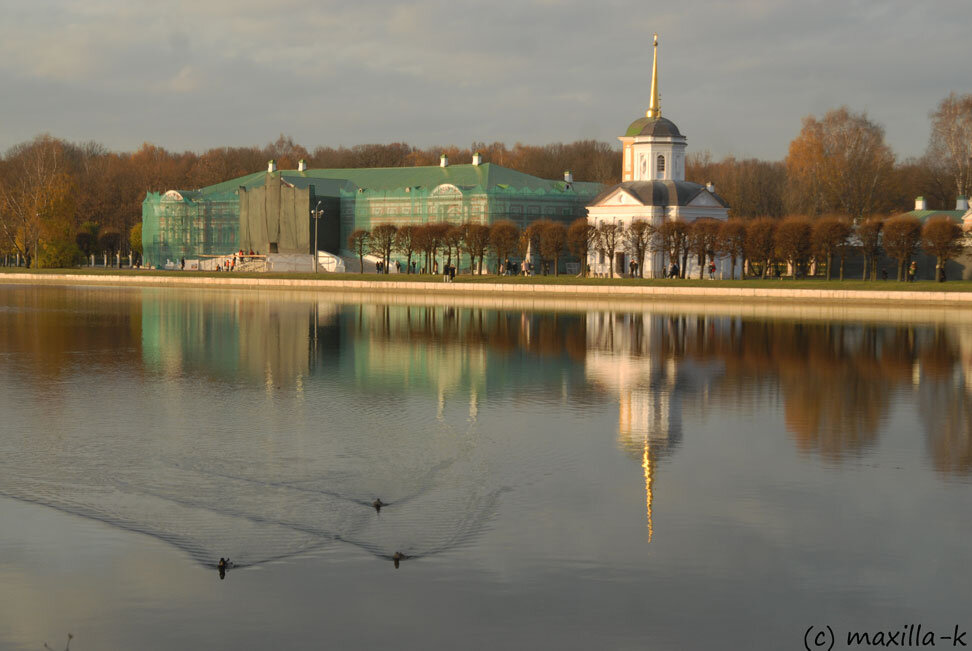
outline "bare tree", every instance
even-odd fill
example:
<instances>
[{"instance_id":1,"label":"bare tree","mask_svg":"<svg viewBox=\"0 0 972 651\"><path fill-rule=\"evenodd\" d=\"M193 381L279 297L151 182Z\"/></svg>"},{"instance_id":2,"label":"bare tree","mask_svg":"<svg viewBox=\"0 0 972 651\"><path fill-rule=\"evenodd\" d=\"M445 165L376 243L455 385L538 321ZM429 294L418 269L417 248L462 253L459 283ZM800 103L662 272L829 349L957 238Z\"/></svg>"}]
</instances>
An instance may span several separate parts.
<instances>
[{"instance_id":1,"label":"bare tree","mask_svg":"<svg viewBox=\"0 0 972 651\"><path fill-rule=\"evenodd\" d=\"M520 238L520 230L513 222L506 220L501 220L493 224L490 228L489 243L492 250L496 256L499 264L507 264L509 257L516 249Z\"/></svg>"},{"instance_id":2,"label":"bare tree","mask_svg":"<svg viewBox=\"0 0 972 651\"><path fill-rule=\"evenodd\" d=\"M814 254L825 259L827 270L827 281L832 279L832 266L834 254L840 251L850 236L852 231L849 221L833 215L828 215L815 220L812 225L812 246ZM841 267L843 271L843 256L842 257ZM841 281L844 275L841 271Z\"/></svg>"},{"instance_id":3,"label":"bare tree","mask_svg":"<svg viewBox=\"0 0 972 651\"><path fill-rule=\"evenodd\" d=\"M359 272L364 274L363 258L369 247L371 236L367 230L361 229L357 229L348 236L348 247L358 255L359 259Z\"/></svg>"},{"instance_id":4,"label":"bare tree","mask_svg":"<svg viewBox=\"0 0 972 651\"><path fill-rule=\"evenodd\" d=\"M397 229L393 224L379 224L372 229L369 244L372 253L381 258L383 265L383 273L387 275L392 250L394 246Z\"/></svg>"},{"instance_id":5,"label":"bare tree","mask_svg":"<svg viewBox=\"0 0 972 651\"><path fill-rule=\"evenodd\" d=\"M596 228L592 225L586 217L581 217L573 221L568 229L568 239L567 244L569 251L580 259L581 263L581 276L586 276L589 272L588 258L590 248L596 244L597 234Z\"/></svg>"},{"instance_id":6,"label":"bare tree","mask_svg":"<svg viewBox=\"0 0 972 651\"><path fill-rule=\"evenodd\" d=\"M884 219L873 217L859 223L856 228L856 236L860 243L860 248L864 261L862 279L867 281L869 274L872 281L877 279L877 262L881 249L881 236L884 225Z\"/></svg>"},{"instance_id":7,"label":"bare tree","mask_svg":"<svg viewBox=\"0 0 972 651\"><path fill-rule=\"evenodd\" d=\"M415 234L416 226L406 224L398 228L398 230L395 235L394 247L397 252L406 257L406 273L411 274L411 260L416 248Z\"/></svg>"},{"instance_id":8,"label":"bare tree","mask_svg":"<svg viewBox=\"0 0 972 651\"><path fill-rule=\"evenodd\" d=\"M791 216L781 221L778 226L774 237L775 251L778 256L789 263L792 268L794 277L798 277L804 264L810 255L812 242L811 237L812 223L808 218L800 216Z\"/></svg>"},{"instance_id":9,"label":"bare tree","mask_svg":"<svg viewBox=\"0 0 972 651\"><path fill-rule=\"evenodd\" d=\"M477 257L479 261L476 273L482 274L484 263L484 258L490 243L490 228L484 224L472 223L467 226L465 237L465 243L470 259L472 272Z\"/></svg>"},{"instance_id":10,"label":"bare tree","mask_svg":"<svg viewBox=\"0 0 972 651\"><path fill-rule=\"evenodd\" d=\"M968 197L972 192L972 94L958 96L954 92L941 101L936 111L931 114L932 124L931 134L927 152L927 159L936 163L941 169L944 176L951 178L956 194Z\"/></svg>"},{"instance_id":11,"label":"bare tree","mask_svg":"<svg viewBox=\"0 0 972 651\"><path fill-rule=\"evenodd\" d=\"M0 230L12 248L23 256L28 267L33 266L39 253L45 229L65 227L69 230L74 217L74 179L69 175L64 144L48 135L42 135L29 142L14 147L6 157L3 176L0 180Z\"/></svg>"},{"instance_id":12,"label":"bare tree","mask_svg":"<svg viewBox=\"0 0 972 651\"><path fill-rule=\"evenodd\" d=\"M963 233L961 227L947 216L928 220L922 229L921 238L921 245L925 252L936 257L936 268L935 279L945 281L944 267L947 261L959 255L964 248L962 243Z\"/></svg>"},{"instance_id":13,"label":"bare tree","mask_svg":"<svg viewBox=\"0 0 972 651\"><path fill-rule=\"evenodd\" d=\"M802 131L790 144L786 162L790 193L789 201L793 210L815 215L830 211L849 215L855 219L860 219L884 208L890 193L888 189L894 164L894 155L884 141L884 129L867 118L865 113L856 114L843 107L829 112L819 122L813 115L804 118Z\"/></svg>"},{"instance_id":14,"label":"bare tree","mask_svg":"<svg viewBox=\"0 0 972 651\"><path fill-rule=\"evenodd\" d=\"M777 220L765 217L752 220L746 224L746 233L744 247L746 256L751 263L759 263L761 270L761 278L765 279L775 251L775 235L778 224Z\"/></svg>"},{"instance_id":15,"label":"bare tree","mask_svg":"<svg viewBox=\"0 0 972 651\"><path fill-rule=\"evenodd\" d=\"M706 258L711 256L714 260L715 251L721 222L710 218L700 218L692 222L688 234L688 245L690 252L695 255L699 266L699 278L702 279L704 275Z\"/></svg>"},{"instance_id":16,"label":"bare tree","mask_svg":"<svg viewBox=\"0 0 972 651\"><path fill-rule=\"evenodd\" d=\"M598 242L598 246L599 250L605 253L609 259L609 274L612 279L614 276L614 271L615 253L620 244L623 231L622 227L618 224L613 222L603 222L597 226Z\"/></svg>"},{"instance_id":17,"label":"bare tree","mask_svg":"<svg viewBox=\"0 0 972 651\"><path fill-rule=\"evenodd\" d=\"M898 261L898 281L904 280L906 267L919 248L921 237L921 223L917 218L907 215L899 215L885 221L883 231L883 246L888 255Z\"/></svg>"},{"instance_id":18,"label":"bare tree","mask_svg":"<svg viewBox=\"0 0 972 651\"><path fill-rule=\"evenodd\" d=\"M647 221L640 219L634 219L625 231L624 234L625 245L633 254L637 263L638 269L639 277L643 278L643 267L646 254L649 250L655 233L655 228Z\"/></svg>"},{"instance_id":19,"label":"bare tree","mask_svg":"<svg viewBox=\"0 0 972 651\"><path fill-rule=\"evenodd\" d=\"M731 267L730 272L730 279L734 281L734 273L736 261L743 258L745 254L745 249L746 225L741 219L731 218L721 223L717 240L717 252L729 258Z\"/></svg>"},{"instance_id":20,"label":"bare tree","mask_svg":"<svg viewBox=\"0 0 972 651\"><path fill-rule=\"evenodd\" d=\"M542 258L546 261L553 260L554 275L559 277L559 259L563 255L567 241L567 229L562 223L544 220L539 239L539 246Z\"/></svg>"},{"instance_id":21,"label":"bare tree","mask_svg":"<svg viewBox=\"0 0 972 651\"><path fill-rule=\"evenodd\" d=\"M656 235L654 239L654 247L668 257L668 267L674 261L680 265L680 276L684 278L684 256L687 250L687 227L686 222L665 220L656 229Z\"/></svg>"}]
</instances>

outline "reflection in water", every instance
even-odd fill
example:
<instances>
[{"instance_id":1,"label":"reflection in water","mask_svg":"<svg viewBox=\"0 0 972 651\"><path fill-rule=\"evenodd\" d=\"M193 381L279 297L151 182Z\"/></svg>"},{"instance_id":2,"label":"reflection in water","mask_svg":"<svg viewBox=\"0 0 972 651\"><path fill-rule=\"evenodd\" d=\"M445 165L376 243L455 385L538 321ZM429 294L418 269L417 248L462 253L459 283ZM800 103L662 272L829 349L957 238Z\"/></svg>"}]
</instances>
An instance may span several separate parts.
<instances>
[{"instance_id":1,"label":"reflection in water","mask_svg":"<svg viewBox=\"0 0 972 651\"><path fill-rule=\"evenodd\" d=\"M521 427L509 412L522 408L554 416L617 404L617 445L642 467L648 540L653 540L659 466L670 461L683 441L683 414L776 410L781 405L782 421L799 449L832 462L873 449L895 403L916 399L932 463L942 474L967 475L972 471L972 330L966 325L923 327L766 320L651 312L549 313L441 306L325 303L313 300L279 300L274 294L17 288L0 289L0 381L9 433L0 438L0 492L168 540L208 566L228 554L240 567L344 543L393 562L436 554L467 543L487 528L503 493L529 485L532 479L583 462ZM513 421L483 420L485 406ZM91 414L90 422L77 423L77 413Z\"/></svg>"}]
</instances>

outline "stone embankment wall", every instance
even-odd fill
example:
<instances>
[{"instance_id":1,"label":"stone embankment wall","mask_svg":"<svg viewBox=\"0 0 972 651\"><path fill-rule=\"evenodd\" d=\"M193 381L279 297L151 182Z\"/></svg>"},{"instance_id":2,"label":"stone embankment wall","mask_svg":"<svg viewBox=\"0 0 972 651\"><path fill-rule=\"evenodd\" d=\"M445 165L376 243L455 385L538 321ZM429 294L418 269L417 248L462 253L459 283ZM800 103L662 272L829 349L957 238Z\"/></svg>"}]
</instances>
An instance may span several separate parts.
<instances>
[{"instance_id":1,"label":"stone embankment wall","mask_svg":"<svg viewBox=\"0 0 972 651\"><path fill-rule=\"evenodd\" d=\"M972 307L972 292L900 291L812 289L779 289L760 287L680 287L676 285L653 286L555 285L544 284L464 283L352 280L265 278L247 276L204 277L183 275L175 272L165 275L113 275L0 273L0 283L169 287L202 287L207 288L316 290L357 292L402 293L429 295L457 294L468 295L501 295L523 297L572 297L580 300L597 299L626 299L657 300L685 299L697 301L722 300L749 302L772 301L862 303L943 304Z\"/></svg>"}]
</instances>

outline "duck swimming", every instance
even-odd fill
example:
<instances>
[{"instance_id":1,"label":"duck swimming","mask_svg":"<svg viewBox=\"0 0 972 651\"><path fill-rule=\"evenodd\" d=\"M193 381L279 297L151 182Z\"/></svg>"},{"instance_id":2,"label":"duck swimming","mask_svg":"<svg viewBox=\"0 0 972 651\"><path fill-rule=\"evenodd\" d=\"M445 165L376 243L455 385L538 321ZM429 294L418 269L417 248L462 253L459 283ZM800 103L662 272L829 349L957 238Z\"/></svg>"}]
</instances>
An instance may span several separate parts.
<instances>
[{"instance_id":1,"label":"duck swimming","mask_svg":"<svg viewBox=\"0 0 972 651\"><path fill-rule=\"evenodd\" d=\"M387 504L382 502L380 498L376 498L372 503L372 506L375 508L376 512L380 512L381 507L386 506L387 506Z\"/></svg>"},{"instance_id":2,"label":"duck swimming","mask_svg":"<svg viewBox=\"0 0 972 651\"><path fill-rule=\"evenodd\" d=\"M396 551L392 556L393 563L395 568L398 569L399 567L400 561L405 560L410 557L398 551Z\"/></svg>"}]
</instances>

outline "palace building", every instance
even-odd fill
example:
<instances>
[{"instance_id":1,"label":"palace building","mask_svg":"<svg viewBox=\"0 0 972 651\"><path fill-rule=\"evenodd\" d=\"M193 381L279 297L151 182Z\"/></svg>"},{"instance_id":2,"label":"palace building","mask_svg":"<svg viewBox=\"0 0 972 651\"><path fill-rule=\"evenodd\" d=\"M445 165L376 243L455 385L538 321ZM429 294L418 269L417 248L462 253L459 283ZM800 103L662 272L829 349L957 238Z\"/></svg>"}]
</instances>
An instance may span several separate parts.
<instances>
[{"instance_id":1,"label":"palace building","mask_svg":"<svg viewBox=\"0 0 972 651\"><path fill-rule=\"evenodd\" d=\"M450 165L444 154L438 166L348 169L307 169L302 160L297 170L278 170L271 160L267 170L197 190L148 193L143 203L143 256L146 265L161 267L193 258L231 255L235 250L285 254L312 254L316 250L352 257L346 245L349 233L384 223L400 226L437 222L489 224L508 219L522 228L541 218L568 223L587 214L585 206L602 190L602 184L574 181L570 172L565 172L563 180L547 180L483 161L477 152L471 164Z\"/></svg>"},{"instance_id":2,"label":"palace building","mask_svg":"<svg viewBox=\"0 0 972 651\"><path fill-rule=\"evenodd\" d=\"M654 47L650 101L646 116L633 121L620 139L622 146L622 181L599 194L587 207L589 221L596 226L605 222L612 222L627 228L634 220L642 220L656 227L666 220L690 222L705 217L723 220L728 219L728 205L711 184L703 185L685 180L685 153L687 141L674 122L662 116L659 97L658 56L658 34L654 38ZM646 255L644 277L659 277L664 275L665 256L659 251ZM588 261L591 270L598 275L607 275L612 265L603 251L591 250ZM616 275L622 275L629 268L632 252L620 247L615 254L613 269ZM720 271L728 272L728 262L719 261Z\"/></svg>"}]
</instances>

